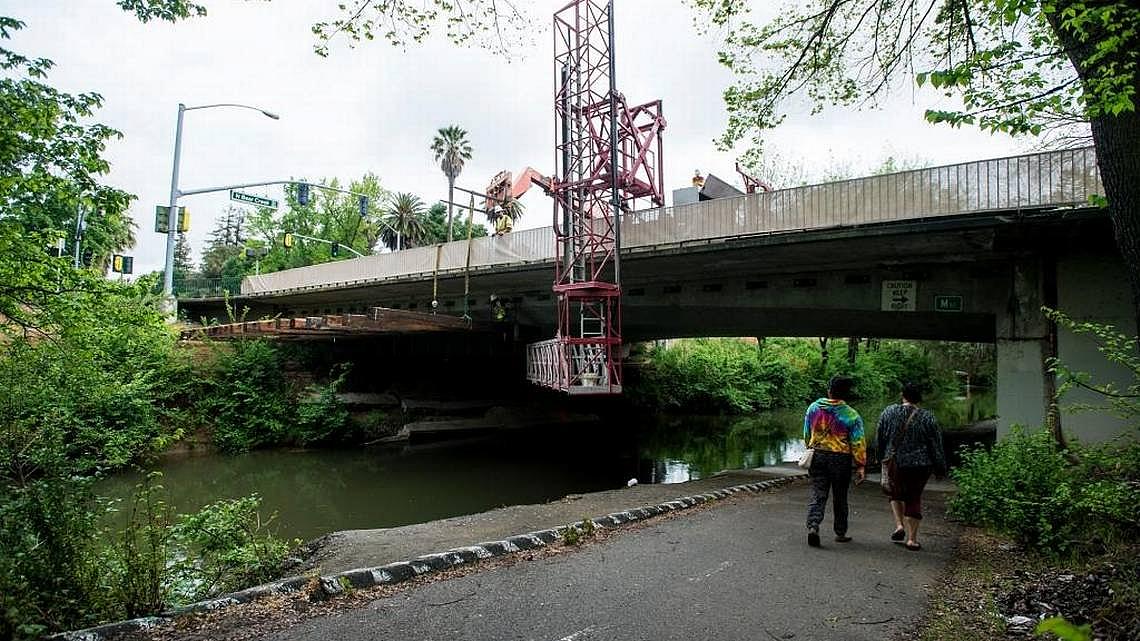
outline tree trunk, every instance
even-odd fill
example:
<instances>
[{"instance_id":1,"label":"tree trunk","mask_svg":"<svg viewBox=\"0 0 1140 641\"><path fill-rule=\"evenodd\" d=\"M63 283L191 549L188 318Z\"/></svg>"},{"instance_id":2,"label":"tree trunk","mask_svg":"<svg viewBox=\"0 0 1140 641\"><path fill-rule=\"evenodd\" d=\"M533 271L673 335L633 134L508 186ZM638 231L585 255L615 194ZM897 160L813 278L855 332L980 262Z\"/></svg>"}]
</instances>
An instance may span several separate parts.
<instances>
[{"instance_id":1,"label":"tree trunk","mask_svg":"<svg viewBox=\"0 0 1140 641\"><path fill-rule=\"evenodd\" d=\"M1115 115L1101 115L1091 120L1091 129L1100 173L1108 203L1108 212L1112 222L1116 244L1125 265L1132 294L1134 319L1140 332L1140 113L1135 110ZM1047 16L1052 26L1087 90L1091 70L1084 62L1095 49L1098 39L1094 37L1082 42L1074 33L1063 28L1060 15L1071 3L1059 3L1058 11ZM1140 95L1140 71L1132 69L1133 101ZM1122 54L1097 64L1115 63L1121 70L1127 67L1126 55ZM1129 51L1134 42L1121 45L1121 51ZM1096 96L1090 96L1092 104L1097 102Z\"/></svg>"},{"instance_id":2,"label":"tree trunk","mask_svg":"<svg viewBox=\"0 0 1140 641\"><path fill-rule=\"evenodd\" d=\"M856 362L860 340L858 337L848 337L848 347L847 356L849 364L853 366Z\"/></svg>"},{"instance_id":3,"label":"tree trunk","mask_svg":"<svg viewBox=\"0 0 1140 641\"><path fill-rule=\"evenodd\" d=\"M448 175L449 190L448 205L447 230L447 240L449 243L452 239L453 207L453 197L455 177L449 174Z\"/></svg>"}]
</instances>

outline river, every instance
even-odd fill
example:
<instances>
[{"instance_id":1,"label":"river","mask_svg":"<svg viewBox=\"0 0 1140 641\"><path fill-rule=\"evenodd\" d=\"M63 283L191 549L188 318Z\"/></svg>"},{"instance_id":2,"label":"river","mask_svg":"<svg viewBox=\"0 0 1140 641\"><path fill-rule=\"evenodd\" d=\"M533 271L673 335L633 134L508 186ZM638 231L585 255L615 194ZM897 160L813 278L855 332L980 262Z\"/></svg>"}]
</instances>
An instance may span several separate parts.
<instances>
[{"instance_id":1,"label":"river","mask_svg":"<svg viewBox=\"0 0 1140 641\"><path fill-rule=\"evenodd\" d=\"M214 454L168 457L158 466L170 505L178 512L191 512L212 501L257 493L263 498L262 515L277 514L273 529L281 537L310 539L335 530L392 527L484 511L500 506L547 502L567 495L617 488L634 478L643 483L675 483L706 477L724 469L753 468L797 459L801 451L802 409L763 412L749 417L668 416L615 420L591 429L573 428L511 432L488 438L416 446L339 449L269 450L234 456ZM974 416L992 413L993 395L976 396L969 405L961 399L932 406L942 425L961 425ZM116 498L128 497L141 478L141 472L120 474L99 484L99 493ZM871 427L886 401L854 403Z\"/></svg>"}]
</instances>

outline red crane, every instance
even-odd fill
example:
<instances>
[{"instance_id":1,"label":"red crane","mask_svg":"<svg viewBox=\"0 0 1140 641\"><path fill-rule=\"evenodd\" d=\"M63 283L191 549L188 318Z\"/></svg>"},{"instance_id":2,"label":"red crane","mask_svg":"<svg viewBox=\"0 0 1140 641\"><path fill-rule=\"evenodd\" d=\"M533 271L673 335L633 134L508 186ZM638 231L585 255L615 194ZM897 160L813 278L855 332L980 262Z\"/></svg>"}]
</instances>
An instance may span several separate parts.
<instances>
[{"instance_id":1,"label":"red crane","mask_svg":"<svg viewBox=\"0 0 1140 641\"><path fill-rule=\"evenodd\" d=\"M528 378L535 383L572 394L617 394L622 391L620 229L621 212L633 210L635 201L643 198L663 207L662 133L665 126L660 99L631 107L615 88L613 0L576 0L554 13L554 50L556 134L554 175L548 180L548 191L554 199L555 275L553 290L556 299L557 325L555 338L528 346Z\"/></svg>"}]
</instances>

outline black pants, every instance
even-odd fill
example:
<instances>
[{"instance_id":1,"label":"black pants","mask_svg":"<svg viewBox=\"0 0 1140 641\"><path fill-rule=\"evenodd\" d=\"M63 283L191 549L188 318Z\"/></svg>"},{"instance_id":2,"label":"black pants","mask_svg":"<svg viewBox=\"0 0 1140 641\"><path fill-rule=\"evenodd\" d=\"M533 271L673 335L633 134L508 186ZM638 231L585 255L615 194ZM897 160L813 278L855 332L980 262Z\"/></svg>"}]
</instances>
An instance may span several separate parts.
<instances>
[{"instance_id":1,"label":"black pants","mask_svg":"<svg viewBox=\"0 0 1140 641\"><path fill-rule=\"evenodd\" d=\"M835 535L842 536L846 534L848 527L848 505L847 496L852 477L853 463L851 454L815 450L809 471L812 487L811 499L807 513L807 528L819 528L824 518L829 492L834 492L834 506L833 523Z\"/></svg>"}]
</instances>

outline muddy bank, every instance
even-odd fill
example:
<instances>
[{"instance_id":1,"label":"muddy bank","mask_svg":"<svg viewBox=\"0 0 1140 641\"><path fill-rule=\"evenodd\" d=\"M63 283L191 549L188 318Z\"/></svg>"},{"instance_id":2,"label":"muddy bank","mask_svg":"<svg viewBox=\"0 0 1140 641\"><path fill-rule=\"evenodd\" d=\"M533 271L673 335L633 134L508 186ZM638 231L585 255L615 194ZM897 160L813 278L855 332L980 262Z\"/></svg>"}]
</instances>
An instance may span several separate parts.
<instances>
[{"instance_id":1,"label":"muddy bank","mask_svg":"<svg viewBox=\"0 0 1140 641\"><path fill-rule=\"evenodd\" d=\"M485 512L395 528L340 531L324 536L304 546L304 560L287 571L292 575L318 568L323 575L363 567L372 567L483 541L498 540L522 533L555 527L615 512L757 481L803 473L795 467L729 471L701 480L669 485L639 485L594 493L568 496L545 504L509 506Z\"/></svg>"}]
</instances>

